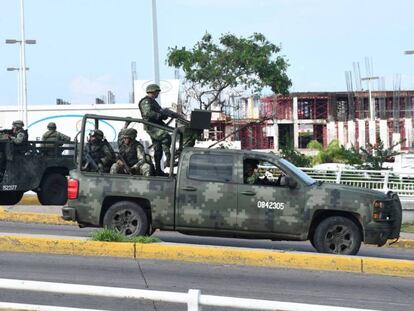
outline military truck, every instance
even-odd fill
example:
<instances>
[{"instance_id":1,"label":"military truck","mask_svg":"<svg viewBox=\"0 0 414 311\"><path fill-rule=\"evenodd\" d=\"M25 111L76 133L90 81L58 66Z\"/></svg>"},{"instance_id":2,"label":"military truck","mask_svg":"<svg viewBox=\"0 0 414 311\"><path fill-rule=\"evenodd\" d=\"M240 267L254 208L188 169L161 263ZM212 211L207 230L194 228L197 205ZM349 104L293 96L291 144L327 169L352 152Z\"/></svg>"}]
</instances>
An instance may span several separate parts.
<instances>
[{"instance_id":1,"label":"military truck","mask_svg":"<svg viewBox=\"0 0 414 311\"><path fill-rule=\"evenodd\" d=\"M1 172L0 189L0 205L13 205L18 203L26 191L32 191L36 192L40 203L44 205L62 205L66 203L67 199L67 176L70 170L75 168L74 155L74 143L69 143L64 146L58 142L49 142L45 148L42 141L29 141L21 145L16 145L12 142L3 136L0 140L0 150L2 157L5 170Z\"/></svg>"},{"instance_id":2,"label":"military truck","mask_svg":"<svg viewBox=\"0 0 414 311\"><path fill-rule=\"evenodd\" d=\"M80 162L77 168L71 171L68 183L68 205L62 208L64 219L77 221L80 226L108 227L130 236L152 234L156 229L177 231L186 234L258 239L310 241L318 252L342 254L356 254L362 242L382 246L389 239L398 239L400 232L402 212L399 196L391 192L386 193L365 189L316 181L288 161L274 154L240 150L197 148L185 148L180 151L177 169L168 176L142 176L121 174L113 175L103 173L82 171ZM246 163L256 163L260 172L253 183L246 183ZM88 115L83 119L83 132L86 124L93 124L118 118ZM171 155L177 154L176 144L180 129L169 129L172 133ZM137 123L144 122L136 118ZM171 159L170 167L174 167Z\"/></svg>"}]
</instances>

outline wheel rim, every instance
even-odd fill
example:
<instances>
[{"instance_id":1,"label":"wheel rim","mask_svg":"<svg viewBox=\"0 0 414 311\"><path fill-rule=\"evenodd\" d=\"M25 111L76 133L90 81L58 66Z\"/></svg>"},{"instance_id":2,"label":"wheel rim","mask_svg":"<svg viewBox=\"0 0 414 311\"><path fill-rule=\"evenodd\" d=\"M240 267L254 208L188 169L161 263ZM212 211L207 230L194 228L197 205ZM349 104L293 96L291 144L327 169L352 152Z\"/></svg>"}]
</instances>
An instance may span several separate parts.
<instances>
[{"instance_id":1,"label":"wheel rim","mask_svg":"<svg viewBox=\"0 0 414 311\"><path fill-rule=\"evenodd\" d=\"M324 242L326 247L330 252L339 254L346 253L350 251L354 244L354 237L350 228L342 224L338 224L330 227L327 231Z\"/></svg>"},{"instance_id":2,"label":"wheel rim","mask_svg":"<svg viewBox=\"0 0 414 311\"><path fill-rule=\"evenodd\" d=\"M113 215L112 222L112 228L120 233L121 233L127 236L135 235L139 230L141 225L138 214L134 211L129 209L125 209L118 211Z\"/></svg>"}]
</instances>

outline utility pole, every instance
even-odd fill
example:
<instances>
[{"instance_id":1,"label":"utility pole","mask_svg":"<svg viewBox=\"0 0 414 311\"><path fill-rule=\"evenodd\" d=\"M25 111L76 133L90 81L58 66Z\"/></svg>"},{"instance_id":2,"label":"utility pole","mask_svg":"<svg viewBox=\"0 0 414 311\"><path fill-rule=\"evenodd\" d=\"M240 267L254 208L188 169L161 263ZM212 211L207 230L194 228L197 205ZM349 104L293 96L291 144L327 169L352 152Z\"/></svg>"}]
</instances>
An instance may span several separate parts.
<instances>
[{"instance_id":1,"label":"utility pole","mask_svg":"<svg viewBox=\"0 0 414 311\"><path fill-rule=\"evenodd\" d=\"M152 0L152 13L153 43L153 50L154 70L154 82L159 85L160 81L159 70L159 61L158 40L157 21L156 0Z\"/></svg>"},{"instance_id":2,"label":"utility pole","mask_svg":"<svg viewBox=\"0 0 414 311\"><path fill-rule=\"evenodd\" d=\"M368 86L369 98L369 107L370 117L370 121L375 121L375 104L372 99L371 90L371 80L376 80L380 78L377 76L369 76L371 77L365 77L360 79L363 81L367 81Z\"/></svg>"}]
</instances>

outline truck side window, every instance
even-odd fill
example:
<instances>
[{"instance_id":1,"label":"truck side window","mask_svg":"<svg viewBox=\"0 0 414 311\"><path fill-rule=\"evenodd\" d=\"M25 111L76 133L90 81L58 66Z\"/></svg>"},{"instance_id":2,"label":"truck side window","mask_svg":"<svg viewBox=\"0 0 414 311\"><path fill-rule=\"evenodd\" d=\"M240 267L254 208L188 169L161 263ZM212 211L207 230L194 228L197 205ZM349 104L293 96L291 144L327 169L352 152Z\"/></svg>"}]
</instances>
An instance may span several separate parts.
<instances>
[{"instance_id":1,"label":"truck side window","mask_svg":"<svg viewBox=\"0 0 414 311\"><path fill-rule=\"evenodd\" d=\"M211 181L225 182L232 181L233 177L233 156L229 155L203 154L196 154L191 156L190 161L189 167L188 178L200 180Z\"/></svg>"}]
</instances>

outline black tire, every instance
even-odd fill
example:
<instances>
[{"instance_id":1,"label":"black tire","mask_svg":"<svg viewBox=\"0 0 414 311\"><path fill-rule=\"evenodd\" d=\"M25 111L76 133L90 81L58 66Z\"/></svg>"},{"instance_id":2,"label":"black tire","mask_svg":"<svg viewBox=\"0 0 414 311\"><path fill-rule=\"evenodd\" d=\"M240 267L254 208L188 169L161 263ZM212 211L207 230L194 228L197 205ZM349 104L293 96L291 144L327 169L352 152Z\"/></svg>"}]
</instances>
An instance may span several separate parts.
<instances>
[{"instance_id":1,"label":"black tire","mask_svg":"<svg viewBox=\"0 0 414 311\"><path fill-rule=\"evenodd\" d=\"M40 188L40 191L37 193L39 201L42 205L62 205L66 204L67 200L67 179L64 175L57 173L52 173L43 177Z\"/></svg>"},{"instance_id":2,"label":"black tire","mask_svg":"<svg viewBox=\"0 0 414 311\"><path fill-rule=\"evenodd\" d=\"M323 253L330 253L346 255L353 255L357 254L360 248L362 239L362 235L361 231L354 221L348 218L340 216L334 216L325 219L319 223L313 236L313 243L312 243L317 251Z\"/></svg>"},{"instance_id":3,"label":"black tire","mask_svg":"<svg viewBox=\"0 0 414 311\"><path fill-rule=\"evenodd\" d=\"M146 235L148 232L149 227L148 218L145 212L138 204L128 201L122 201L114 204L109 208L105 214L103 221L104 227L111 229L120 233L126 236L133 237L135 236Z\"/></svg>"},{"instance_id":4,"label":"black tire","mask_svg":"<svg viewBox=\"0 0 414 311\"><path fill-rule=\"evenodd\" d=\"M6 192L0 192L0 205L14 205L18 203L21 199L23 196L23 192L21 191L8 191Z\"/></svg>"}]
</instances>

